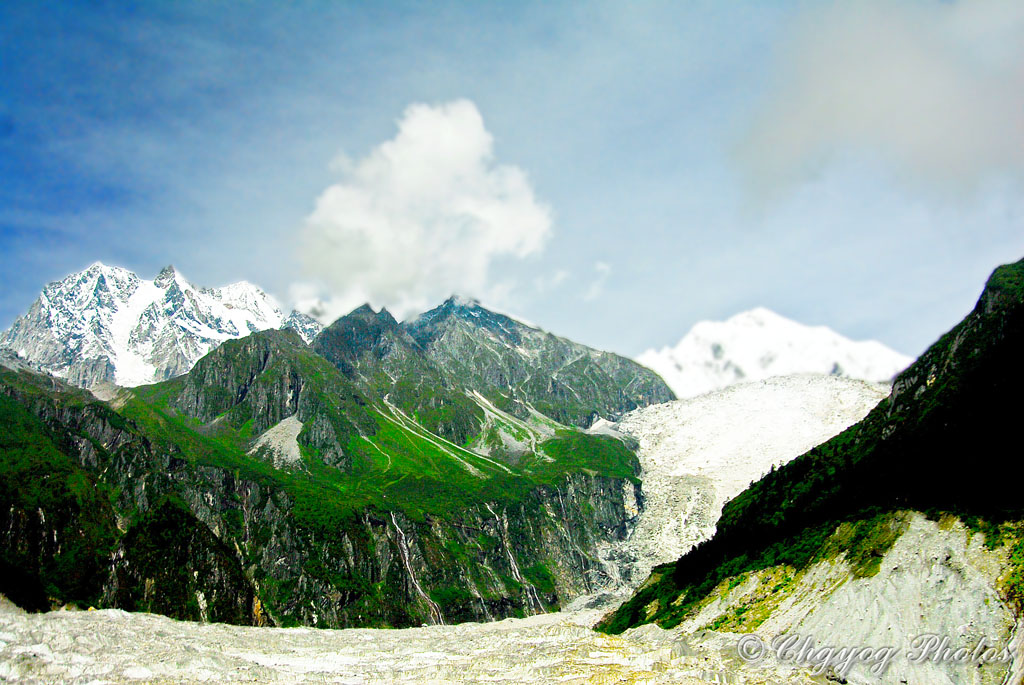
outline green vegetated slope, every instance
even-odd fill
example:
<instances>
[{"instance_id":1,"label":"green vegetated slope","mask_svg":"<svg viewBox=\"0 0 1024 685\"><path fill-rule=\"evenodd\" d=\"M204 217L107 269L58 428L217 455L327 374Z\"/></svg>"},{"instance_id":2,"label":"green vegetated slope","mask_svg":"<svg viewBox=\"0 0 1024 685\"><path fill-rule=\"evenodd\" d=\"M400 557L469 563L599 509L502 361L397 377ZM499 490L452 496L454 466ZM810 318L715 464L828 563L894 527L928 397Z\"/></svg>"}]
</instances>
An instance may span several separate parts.
<instances>
[{"instance_id":1,"label":"green vegetated slope","mask_svg":"<svg viewBox=\"0 0 1024 685\"><path fill-rule=\"evenodd\" d=\"M0 509L6 545L0 564L1 591L18 604L33 609L49 608L48 597L92 599L97 597L103 581L102 569L117 536L113 507L114 493L68 454L77 452L73 444L74 436L60 429L53 430L26 405L3 392L0 396L0 494ZM0 367L0 387L5 390L14 373ZM72 392L71 401L85 406L85 392ZM39 517L35 512L48 512L49 518Z\"/></svg>"},{"instance_id":2,"label":"green vegetated slope","mask_svg":"<svg viewBox=\"0 0 1024 685\"><path fill-rule=\"evenodd\" d=\"M0 432L0 524L3 528L0 591L23 607L40 611L56 604L102 605L105 590L116 589L122 607L158 609L163 598L180 590L164 584L155 595L142 578L131 578L136 562L195 581L188 563L168 568L167 560L177 552L166 535L152 541L154 515L174 522L164 526L175 540L190 542L179 550L202 565L204 581L221 589L219 596L211 594L206 607L168 604L166 613L183 618L238 621L250 611L223 611L249 590L238 561L217 548L224 547L173 493L166 481L138 506L132 490L136 473L162 471L182 450L177 447L158 458L154 444L134 422L87 392L40 374L0 367L0 421L6 430ZM130 554L126 565L117 568L120 584L111 578L112 563L123 543L152 549L148 560Z\"/></svg>"},{"instance_id":3,"label":"green vegetated slope","mask_svg":"<svg viewBox=\"0 0 1024 685\"><path fill-rule=\"evenodd\" d=\"M121 392L110 405L50 377L0 366L0 411L10 428L0 442L0 522L7 533L2 541L3 591L25 607L38 608L66 602L157 611L181 618L261 624L415 625L425 621L477 620L555 609L570 591L585 591L596 580L596 543L624 532L623 489L637 487L638 461L625 443L560 424L525 404L525 419L504 412L470 386L438 367L389 315L364 308L328 328L312 347L290 331L266 331L220 345L183 377ZM274 444L264 439L291 421L299 432ZM614 415L617 406L600 405L598 415Z\"/></svg>"},{"instance_id":4,"label":"green vegetated slope","mask_svg":"<svg viewBox=\"0 0 1024 685\"><path fill-rule=\"evenodd\" d=\"M844 552L858 574L876 573L878 560L898 536L899 510L953 513L988 532L990 544L1014 544L1013 558L1019 567L1007 590L1019 607L1024 595L1024 585L1019 580L1024 569L1024 550L1015 523L1024 511L1018 483L1008 473L1020 459L1018 426L1022 410L1021 389L1024 383L1024 260L995 270L973 311L896 379L891 393L860 423L764 477L726 505L714 537L671 564L656 568L645 586L600 625L604 631L616 633L650 620L667 627L677 624L722 581L750 571L785 565L799 569L818 559Z\"/></svg>"},{"instance_id":5,"label":"green vegetated slope","mask_svg":"<svg viewBox=\"0 0 1024 685\"><path fill-rule=\"evenodd\" d=\"M518 501L534 486L553 483L570 472L587 472L619 478L635 479L636 457L622 442L605 436L588 434L563 426L552 436L534 433L539 449L513 465L473 451L423 427L418 414L408 415L388 399L371 400L353 382L289 331L270 331L227 342L199 362L190 374L159 384L135 389L120 410L158 444L180 447L199 464L238 470L244 477L268 479L280 485L296 502L296 513L313 518L339 516L367 506L401 510L414 519L428 514L440 516L486 501ZM293 412L304 425L298 437L302 460L289 468L275 468L269 461L247 453L253 438Z\"/></svg>"}]
</instances>

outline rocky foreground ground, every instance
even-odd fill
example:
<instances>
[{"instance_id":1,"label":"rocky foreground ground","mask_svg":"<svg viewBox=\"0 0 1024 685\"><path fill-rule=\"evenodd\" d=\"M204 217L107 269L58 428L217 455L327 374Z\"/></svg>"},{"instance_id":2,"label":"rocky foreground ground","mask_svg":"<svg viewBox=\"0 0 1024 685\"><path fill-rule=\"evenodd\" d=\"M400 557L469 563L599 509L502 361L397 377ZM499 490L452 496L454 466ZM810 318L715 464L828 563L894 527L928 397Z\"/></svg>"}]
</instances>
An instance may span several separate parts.
<instances>
[{"instance_id":1,"label":"rocky foreground ground","mask_svg":"<svg viewBox=\"0 0 1024 685\"><path fill-rule=\"evenodd\" d=\"M182 622L155 615L110 610L94 611L57 611L44 614L27 614L0 596L0 679L21 682L103 683L136 682L220 682L441 683L458 682L523 683L735 683L814 682L794 672L785 682L758 671L746 671L729 642L696 651L670 633L649 626L628 636L605 636L585 627L597 619L600 611L576 611L495 622L396 630L349 629L339 630L255 628Z\"/></svg>"}]
</instances>

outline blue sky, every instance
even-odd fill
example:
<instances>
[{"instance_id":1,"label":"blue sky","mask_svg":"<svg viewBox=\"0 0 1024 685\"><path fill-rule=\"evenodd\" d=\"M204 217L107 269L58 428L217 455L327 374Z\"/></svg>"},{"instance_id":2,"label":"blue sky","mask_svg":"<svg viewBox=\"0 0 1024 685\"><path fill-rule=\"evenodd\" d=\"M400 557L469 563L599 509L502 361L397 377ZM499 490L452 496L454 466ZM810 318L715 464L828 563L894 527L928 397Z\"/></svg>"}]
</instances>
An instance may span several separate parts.
<instances>
[{"instance_id":1,"label":"blue sky","mask_svg":"<svg viewBox=\"0 0 1024 685\"><path fill-rule=\"evenodd\" d=\"M853 338L876 338L905 353L917 354L969 311L992 267L1024 257L1024 99L1024 11L1007 1L908 2L899 3L263 3L5 3L0 6L0 327L25 311L46 283L99 259L151 277L169 262L199 285L221 285L242 278L261 285L283 302L335 313L364 298L407 314L456 290L581 342L631 355L677 341L693 323L762 305L805 323L827 325Z\"/></svg>"}]
</instances>

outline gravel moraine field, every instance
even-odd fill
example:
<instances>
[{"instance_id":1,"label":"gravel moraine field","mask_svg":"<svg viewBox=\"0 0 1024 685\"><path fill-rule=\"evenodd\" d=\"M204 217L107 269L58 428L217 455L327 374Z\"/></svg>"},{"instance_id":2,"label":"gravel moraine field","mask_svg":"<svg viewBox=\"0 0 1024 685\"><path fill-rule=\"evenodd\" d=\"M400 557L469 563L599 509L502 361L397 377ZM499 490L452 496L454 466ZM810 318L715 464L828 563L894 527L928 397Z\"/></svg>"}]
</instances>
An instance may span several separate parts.
<instances>
[{"instance_id":1,"label":"gravel moraine field","mask_svg":"<svg viewBox=\"0 0 1024 685\"><path fill-rule=\"evenodd\" d=\"M109 610L93 611L56 611L43 614L27 614L0 596L0 680L23 682L99 683L226 682L433 683L464 682L513 683L738 683L815 682L794 673L792 680L780 681L777 674L743 670L728 639L713 648L691 649L671 633L648 626L625 636L606 636L586 628L600 617L600 610L565 612L497 622L391 630L352 629L340 630L257 628L183 622L156 615Z\"/></svg>"}]
</instances>

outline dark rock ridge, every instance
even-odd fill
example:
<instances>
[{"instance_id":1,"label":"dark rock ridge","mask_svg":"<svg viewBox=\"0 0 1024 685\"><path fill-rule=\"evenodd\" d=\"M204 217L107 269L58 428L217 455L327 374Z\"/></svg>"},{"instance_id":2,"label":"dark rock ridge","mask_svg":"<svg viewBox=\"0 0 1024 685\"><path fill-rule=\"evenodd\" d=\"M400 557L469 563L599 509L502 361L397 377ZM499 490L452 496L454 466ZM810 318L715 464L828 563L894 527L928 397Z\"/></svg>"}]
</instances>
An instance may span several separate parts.
<instances>
[{"instance_id":1,"label":"dark rock ridge","mask_svg":"<svg viewBox=\"0 0 1024 685\"><path fill-rule=\"evenodd\" d=\"M452 297L436 308L403 325L432 361L459 386L479 391L505 410L521 418L527 418L530 407L564 424L586 427L599 417L614 419L635 408L676 399L658 375L631 360L612 353L599 351L559 337L484 308L476 301Z\"/></svg>"}]
</instances>

